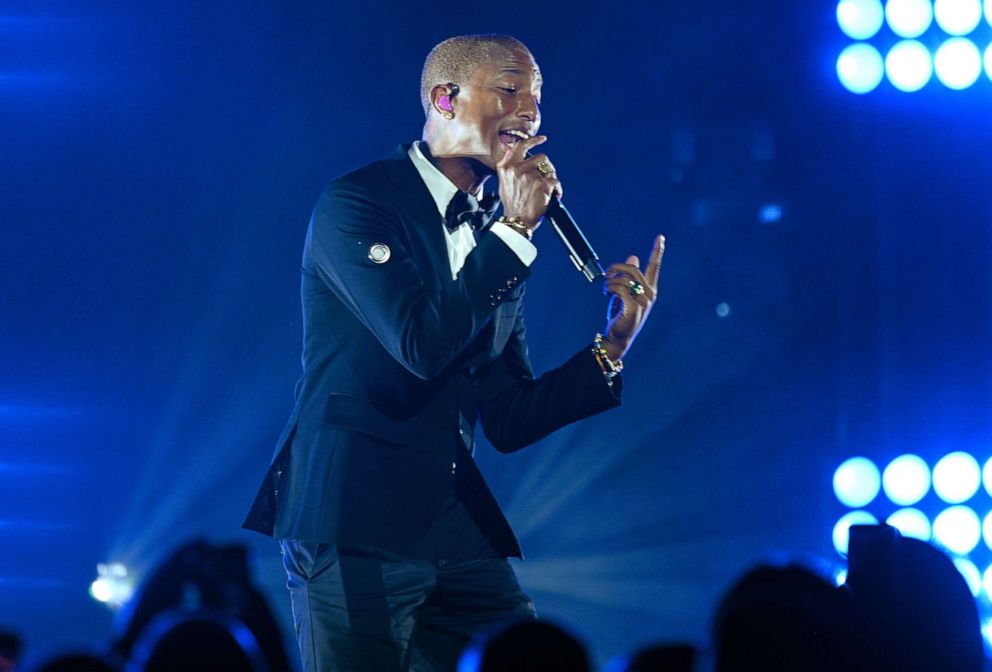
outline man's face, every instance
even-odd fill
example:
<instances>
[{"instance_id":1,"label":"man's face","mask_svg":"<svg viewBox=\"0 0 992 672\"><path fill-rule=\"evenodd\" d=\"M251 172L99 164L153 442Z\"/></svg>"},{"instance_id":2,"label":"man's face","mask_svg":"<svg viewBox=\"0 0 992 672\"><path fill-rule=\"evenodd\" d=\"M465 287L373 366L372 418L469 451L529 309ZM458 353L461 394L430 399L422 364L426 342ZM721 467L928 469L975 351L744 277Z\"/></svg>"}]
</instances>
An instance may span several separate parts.
<instances>
[{"instance_id":1,"label":"man's face","mask_svg":"<svg viewBox=\"0 0 992 672\"><path fill-rule=\"evenodd\" d=\"M508 148L526 137L531 137L537 133L541 122L539 106L541 94L542 78L536 63L528 51L518 48L502 50L493 61L479 67L470 82L458 83L460 90L453 100L455 118L451 123L449 138L457 139L458 154L474 158L493 170Z\"/></svg>"}]
</instances>

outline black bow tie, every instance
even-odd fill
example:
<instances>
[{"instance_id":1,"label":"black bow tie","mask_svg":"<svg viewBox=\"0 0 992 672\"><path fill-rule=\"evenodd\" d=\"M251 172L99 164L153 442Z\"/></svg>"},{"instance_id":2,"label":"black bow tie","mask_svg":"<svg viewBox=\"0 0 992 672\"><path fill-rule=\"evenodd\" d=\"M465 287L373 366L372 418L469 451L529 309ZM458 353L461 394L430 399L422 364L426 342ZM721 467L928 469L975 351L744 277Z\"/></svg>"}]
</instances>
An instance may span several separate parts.
<instances>
[{"instance_id":1,"label":"black bow tie","mask_svg":"<svg viewBox=\"0 0 992 672\"><path fill-rule=\"evenodd\" d=\"M498 196L494 194L486 194L480 201L459 189L448 205L445 220L446 229L453 232L463 224L467 223L476 231L482 232L487 230L500 203Z\"/></svg>"}]
</instances>

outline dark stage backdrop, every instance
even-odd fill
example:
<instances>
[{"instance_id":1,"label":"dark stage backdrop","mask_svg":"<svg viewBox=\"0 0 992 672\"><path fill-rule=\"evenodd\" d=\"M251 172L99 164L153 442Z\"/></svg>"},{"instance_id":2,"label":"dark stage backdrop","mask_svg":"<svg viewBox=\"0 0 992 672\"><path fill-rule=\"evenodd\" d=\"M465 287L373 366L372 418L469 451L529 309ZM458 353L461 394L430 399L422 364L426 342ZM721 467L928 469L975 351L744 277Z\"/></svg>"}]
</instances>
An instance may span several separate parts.
<instances>
[{"instance_id":1,"label":"dark stage backdrop","mask_svg":"<svg viewBox=\"0 0 992 672\"><path fill-rule=\"evenodd\" d=\"M289 409L299 368L298 266L309 210L328 179L420 136L419 69L430 46L453 33L507 31L530 45L544 73L544 130L573 211L607 263L647 252L653 235L663 230L668 240L659 304L627 361L624 407L567 429L509 458L484 447L478 456L529 557L517 569L542 614L579 628L601 661L651 640L704 642L715 603L734 579L757 560L803 554L838 562L829 538L838 511L831 489L832 471L843 458L990 445L990 177L989 81L957 94L931 87L910 97L885 88L861 98L842 91L832 69L841 40L831 2L761 2L744 3L394 3L278 2L7 3L0 14L0 624L21 633L34 656L108 640L114 614L86 594L99 562L124 561L138 580L173 547L195 536L251 545L256 577L292 635L276 544L238 529ZM529 341L536 370L554 367L603 327L604 301L571 267L549 229L537 235L540 254L527 294Z\"/></svg>"}]
</instances>

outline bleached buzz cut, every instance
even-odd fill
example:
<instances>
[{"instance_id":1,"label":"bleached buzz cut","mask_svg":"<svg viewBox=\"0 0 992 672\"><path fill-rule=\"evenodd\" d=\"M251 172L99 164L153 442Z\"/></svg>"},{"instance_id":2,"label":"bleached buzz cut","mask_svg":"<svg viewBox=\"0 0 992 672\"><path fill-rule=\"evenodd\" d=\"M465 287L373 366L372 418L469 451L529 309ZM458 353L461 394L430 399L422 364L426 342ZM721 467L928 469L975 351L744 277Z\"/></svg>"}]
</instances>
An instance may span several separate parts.
<instances>
[{"instance_id":1,"label":"bleached buzz cut","mask_svg":"<svg viewBox=\"0 0 992 672\"><path fill-rule=\"evenodd\" d=\"M454 36L436 45L427 56L421 75L421 99L425 116L429 115L431 105L430 92L435 86L469 81L481 65L492 61L499 51L516 48L529 52L526 46L517 39L507 35L489 34Z\"/></svg>"}]
</instances>

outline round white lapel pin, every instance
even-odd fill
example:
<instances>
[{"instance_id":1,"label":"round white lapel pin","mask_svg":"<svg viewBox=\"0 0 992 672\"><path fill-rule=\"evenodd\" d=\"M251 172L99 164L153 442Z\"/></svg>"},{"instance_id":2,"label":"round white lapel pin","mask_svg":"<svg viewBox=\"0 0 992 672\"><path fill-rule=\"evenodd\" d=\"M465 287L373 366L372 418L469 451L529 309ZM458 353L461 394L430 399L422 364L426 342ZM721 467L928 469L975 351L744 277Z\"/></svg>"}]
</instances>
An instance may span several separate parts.
<instances>
[{"instance_id":1,"label":"round white lapel pin","mask_svg":"<svg viewBox=\"0 0 992 672\"><path fill-rule=\"evenodd\" d=\"M391 253L390 248L386 245L382 243L374 243L369 248L368 257L373 263L382 264L389 260Z\"/></svg>"}]
</instances>

